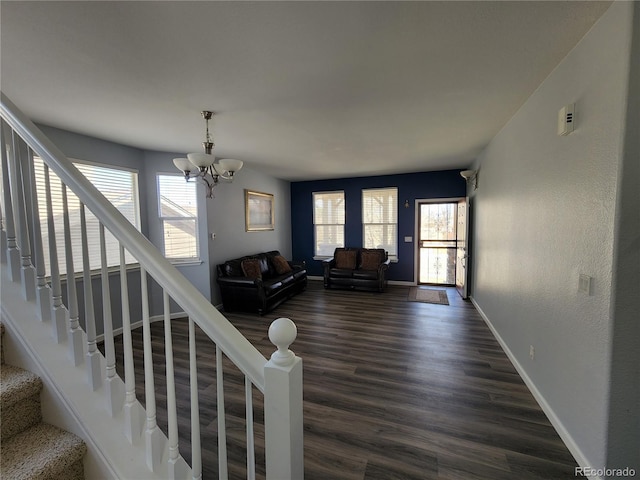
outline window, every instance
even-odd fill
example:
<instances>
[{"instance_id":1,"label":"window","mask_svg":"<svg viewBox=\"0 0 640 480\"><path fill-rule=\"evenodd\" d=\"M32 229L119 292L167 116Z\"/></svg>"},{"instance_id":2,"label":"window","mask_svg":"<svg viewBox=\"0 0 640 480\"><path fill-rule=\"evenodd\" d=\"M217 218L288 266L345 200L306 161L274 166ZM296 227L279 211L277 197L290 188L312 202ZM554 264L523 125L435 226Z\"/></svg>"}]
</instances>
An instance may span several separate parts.
<instances>
[{"instance_id":1,"label":"window","mask_svg":"<svg viewBox=\"0 0 640 480\"><path fill-rule=\"evenodd\" d=\"M117 167L106 166L76 161L72 162L105 197L139 230L140 222L137 172ZM62 198L62 183L55 173L49 169L52 209L55 227L59 270L60 274L66 274L66 260L64 236L64 212ZM40 223L42 232L45 265L46 271L50 273L49 238L47 224L47 214L44 164L41 158L34 156L34 166ZM74 272L83 271L81 232L80 202L71 190L67 188L67 201L71 234L71 242L74 260ZM85 209L89 250L89 263L92 270L101 268L101 254L99 246L99 221L89 210ZM108 267L120 265L119 243L111 233L105 230L106 255ZM125 252L126 263L137 263L131 254Z\"/></svg>"},{"instance_id":2,"label":"window","mask_svg":"<svg viewBox=\"0 0 640 480\"><path fill-rule=\"evenodd\" d=\"M336 247L344 247L345 202L344 191L336 191L334 192L313 192L313 201L314 207L313 216L315 239L315 256L326 257L332 257Z\"/></svg>"},{"instance_id":3,"label":"window","mask_svg":"<svg viewBox=\"0 0 640 480\"><path fill-rule=\"evenodd\" d=\"M199 259L199 250L197 220L197 207L196 186L195 182L185 182L184 177L180 175L161 174L157 175L159 216L162 222L163 230L163 252L166 258L175 261L195 261Z\"/></svg>"},{"instance_id":4,"label":"window","mask_svg":"<svg viewBox=\"0 0 640 480\"><path fill-rule=\"evenodd\" d=\"M382 248L386 250L390 258L397 258L397 188L366 189L362 191L362 213L364 248Z\"/></svg>"}]
</instances>

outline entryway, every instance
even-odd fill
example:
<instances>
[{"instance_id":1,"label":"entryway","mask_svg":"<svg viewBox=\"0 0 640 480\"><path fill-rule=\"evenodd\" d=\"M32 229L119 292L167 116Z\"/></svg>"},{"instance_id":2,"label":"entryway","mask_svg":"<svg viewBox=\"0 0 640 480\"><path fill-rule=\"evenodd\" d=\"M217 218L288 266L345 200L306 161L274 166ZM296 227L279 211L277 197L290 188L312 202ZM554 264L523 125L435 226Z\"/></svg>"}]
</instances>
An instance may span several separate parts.
<instances>
[{"instance_id":1,"label":"entryway","mask_svg":"<svg viewBox=\"0 0 640 480\"><path fill-rule=\"evenodd\" d=\"M467 254L468 204L466 199L448 199L446 200L423 200L417 202L417 237L418 235L416 258L417 284L423 284L445 286L456 286L462 298L467 298Z\"/></svg>"}]
</instances>

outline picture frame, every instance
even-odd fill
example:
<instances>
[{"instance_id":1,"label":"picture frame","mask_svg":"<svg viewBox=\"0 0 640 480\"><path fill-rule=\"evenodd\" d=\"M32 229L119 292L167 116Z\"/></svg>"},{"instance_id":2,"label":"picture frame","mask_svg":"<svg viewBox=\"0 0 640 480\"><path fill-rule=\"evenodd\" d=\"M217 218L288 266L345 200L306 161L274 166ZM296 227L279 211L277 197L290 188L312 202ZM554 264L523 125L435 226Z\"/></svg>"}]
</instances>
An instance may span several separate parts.
<instances>
[{"instance_id":1,"label":"picture frame","mask_svg":"<svg viewBox=\"0 0 640 480\"><path fill-rule=\"evenodd\" d=\"M266 231L274 230L275 226L274 194L252 191L245 188L245 224L247 232Z\"/></svg>"}]
</instances>

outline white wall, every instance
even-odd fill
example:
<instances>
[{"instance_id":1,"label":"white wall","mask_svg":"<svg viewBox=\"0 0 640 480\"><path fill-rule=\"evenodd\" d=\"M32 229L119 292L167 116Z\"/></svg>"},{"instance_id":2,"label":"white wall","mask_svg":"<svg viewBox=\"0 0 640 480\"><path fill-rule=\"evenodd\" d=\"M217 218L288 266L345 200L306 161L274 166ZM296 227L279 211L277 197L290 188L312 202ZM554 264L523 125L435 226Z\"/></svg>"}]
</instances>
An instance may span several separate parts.
<instances>
[{"instance_id":1,"label":"white wall","mask_svg":"<svg viewBox=\"0 0 640 480\"><path fill-rule=\"evenodd\" d=\"M614 262L616 202L624 136L633 2L616 2L559 65L487 147L477 161L480 170L474 202L473 266L472 293L474 300L497 333L579 462L586 466L603 467L606 463L611 348L613 324L611 311ZM556 135L557 112L564 104L576 103L576 131L566 138ZM592 294L588 296L577 291L579 273L592 276ZM529 345L535 347L535 360L529 358Z\"/></svg>"}]
</instances>

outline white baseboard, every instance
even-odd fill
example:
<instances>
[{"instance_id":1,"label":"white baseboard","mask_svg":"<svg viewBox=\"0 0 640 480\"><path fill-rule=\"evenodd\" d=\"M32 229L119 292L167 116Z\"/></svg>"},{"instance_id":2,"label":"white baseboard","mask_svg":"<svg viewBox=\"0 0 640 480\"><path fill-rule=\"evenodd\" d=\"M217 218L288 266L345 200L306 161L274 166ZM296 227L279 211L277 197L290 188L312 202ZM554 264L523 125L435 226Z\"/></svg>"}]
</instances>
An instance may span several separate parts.
<instances>
[{"instance_id":1,"label":"white baseboard","mask_svg":"<svg viewBox=\"0 0 640 480\"><path fill-rule=\"evenodd\" d=\"M388 283L389 285L410 286L416 286L415 282L409 281L399 281L389 280ZM324 277L322 276L308 276L307 279L313 281L324 281Z\"/></svg>"},{"instance_id":2,"label":"white baseboard","mask_svg":"<svg viewBox=\"0 0 640 480\"><path fill-rule=\"evenodd\" d=\"M522 379L568 449L580 467L588 468L593 467L553 409L549 404L525 370L485 313L476 301L474 297L470 296L469 298L514 366ZM601 477L590 476L586 477L595 480L601 480Z\"/></svg>"}]
</instances>

